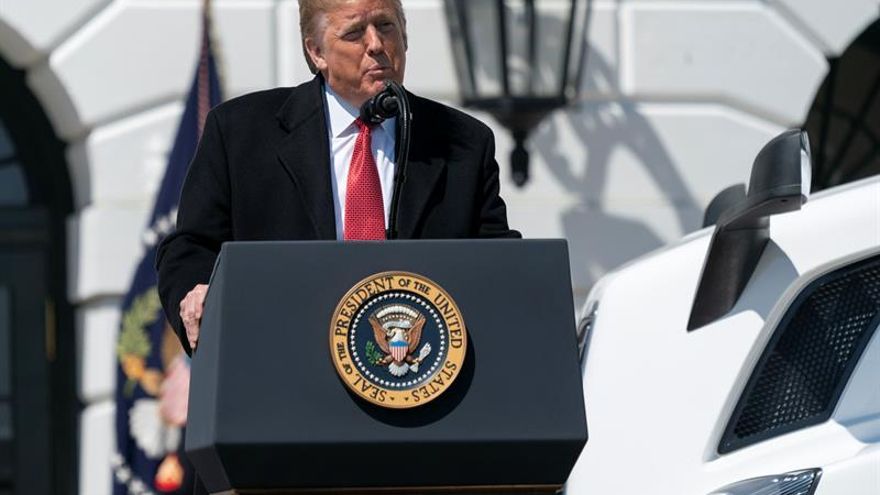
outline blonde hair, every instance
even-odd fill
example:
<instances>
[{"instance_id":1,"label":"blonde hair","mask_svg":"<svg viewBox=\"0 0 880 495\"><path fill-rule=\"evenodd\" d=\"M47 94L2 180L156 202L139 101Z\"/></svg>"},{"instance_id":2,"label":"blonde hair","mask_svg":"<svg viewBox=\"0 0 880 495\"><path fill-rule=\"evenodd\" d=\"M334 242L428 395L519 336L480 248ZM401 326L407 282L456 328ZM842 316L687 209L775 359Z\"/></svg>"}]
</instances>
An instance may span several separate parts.
<instances>
[{"instance_id":1,"label":"blonde hair","mask_svg":"<svg viewBox=\"0 0 880 495\"><path fill-rule=\"evenodd\" d=\"M352 0L299 0L299 6L300 28L303 53L309 68L313 75L318 73L317 67L313 63L306 47L306 38L320 39L326 26L322 25L324 20L323 15L331 11L340 4L345 3ZM401 27L404 40L406 43L406 20L402 5L400 0L383 0L391 5L395 12Z\"/></svg>"}]
</instances>

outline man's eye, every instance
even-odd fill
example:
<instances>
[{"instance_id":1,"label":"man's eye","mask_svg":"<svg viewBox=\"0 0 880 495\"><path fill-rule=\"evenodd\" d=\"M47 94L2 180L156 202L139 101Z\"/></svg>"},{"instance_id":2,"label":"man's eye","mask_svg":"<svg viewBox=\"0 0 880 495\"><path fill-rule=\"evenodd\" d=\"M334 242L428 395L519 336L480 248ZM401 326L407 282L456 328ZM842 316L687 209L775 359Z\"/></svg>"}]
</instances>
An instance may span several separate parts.
<instances>
[{"instance_id":1,"label":"man's eye","mask_svg":"<svg viewBox=\"0 0 880 495\"><path fill-rule=\"evenodd\" d=\"M392 22L384 22L379 24L379 30L382 32L388 32L393 31L396 27L396 25Z\"/></svg>"},{"instance_id":2,"label":"man's eye","mask_svg":"<svg viewBox=\"0 0 880 495\"><path fill-rule=\"evenodd\" d=\"M351 41L355 41L361 38L363 34L363 29L355 29L357 30L352 30L344 33L342 37L344 40Z\"/></svg>"}]
</instances>

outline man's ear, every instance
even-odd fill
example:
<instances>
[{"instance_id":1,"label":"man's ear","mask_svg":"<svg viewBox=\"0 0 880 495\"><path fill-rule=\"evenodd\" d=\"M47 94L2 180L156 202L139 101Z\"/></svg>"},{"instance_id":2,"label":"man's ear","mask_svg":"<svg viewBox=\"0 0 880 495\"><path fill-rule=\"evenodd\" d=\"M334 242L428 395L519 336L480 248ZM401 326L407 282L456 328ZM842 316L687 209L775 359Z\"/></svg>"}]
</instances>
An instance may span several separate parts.
<instances>
[{"instance_id":1,"label":"man's ear","mask_svg":"<svg viewBox=\"0 0 880 495\"><path fill-rule=\"evenodd\" d=\"M320 44L316 43L312 37L306 37L304 42L305 44L305 50L308 56L318 71L323 72L327 66L326 58L325 60Z\"/></svg>"}]
</instances>

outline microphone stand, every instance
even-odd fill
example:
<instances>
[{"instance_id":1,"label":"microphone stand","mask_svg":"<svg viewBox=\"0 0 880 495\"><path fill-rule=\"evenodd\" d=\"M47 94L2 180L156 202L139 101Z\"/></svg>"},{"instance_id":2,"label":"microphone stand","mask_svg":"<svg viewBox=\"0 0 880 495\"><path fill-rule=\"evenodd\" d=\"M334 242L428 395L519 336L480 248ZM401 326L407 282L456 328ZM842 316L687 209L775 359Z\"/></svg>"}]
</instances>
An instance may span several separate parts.
<instances>
[{"instance_id":1,"label":"microphone stand","mask_svg":"<svg viewBox=\"0 0 880 495\"><path fill-rule=\"evenodd\" d=\"M397 165L395 169L393 191L390 208L388 226L386 233L386 240L398 239L398 232L399 202L403 186L406 180L406 171L408 160L410 141L412 114L409 100L406 92L401 85L391 80L386 80L386 89L390 89L398 100L398 122L399 128L397 144L395 154Z\"/></svg>"}]
</instances>

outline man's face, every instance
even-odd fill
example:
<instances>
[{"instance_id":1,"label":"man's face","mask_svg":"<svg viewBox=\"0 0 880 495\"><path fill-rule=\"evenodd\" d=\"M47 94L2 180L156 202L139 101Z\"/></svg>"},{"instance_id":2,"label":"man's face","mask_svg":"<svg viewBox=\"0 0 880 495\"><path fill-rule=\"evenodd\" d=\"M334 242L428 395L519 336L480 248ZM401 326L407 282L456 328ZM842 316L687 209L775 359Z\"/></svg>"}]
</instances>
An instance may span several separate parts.
<instances>
[{"instance_id":1,"label":"man's face","mask_svg":"<svg viewBox=\"0 0 880 495\"><path fill-rule=\"evenodd\" d=\"M324 30L318 30L319 39L306 38L306 47L315 65L333 90L349 103L358 106L382 89L384 80L391 79L402 84L405 67L405 55L406 47L403 30L392 6L385 0L350 0L343 3L324 15Z\"/></svg>"}]
</instances>

